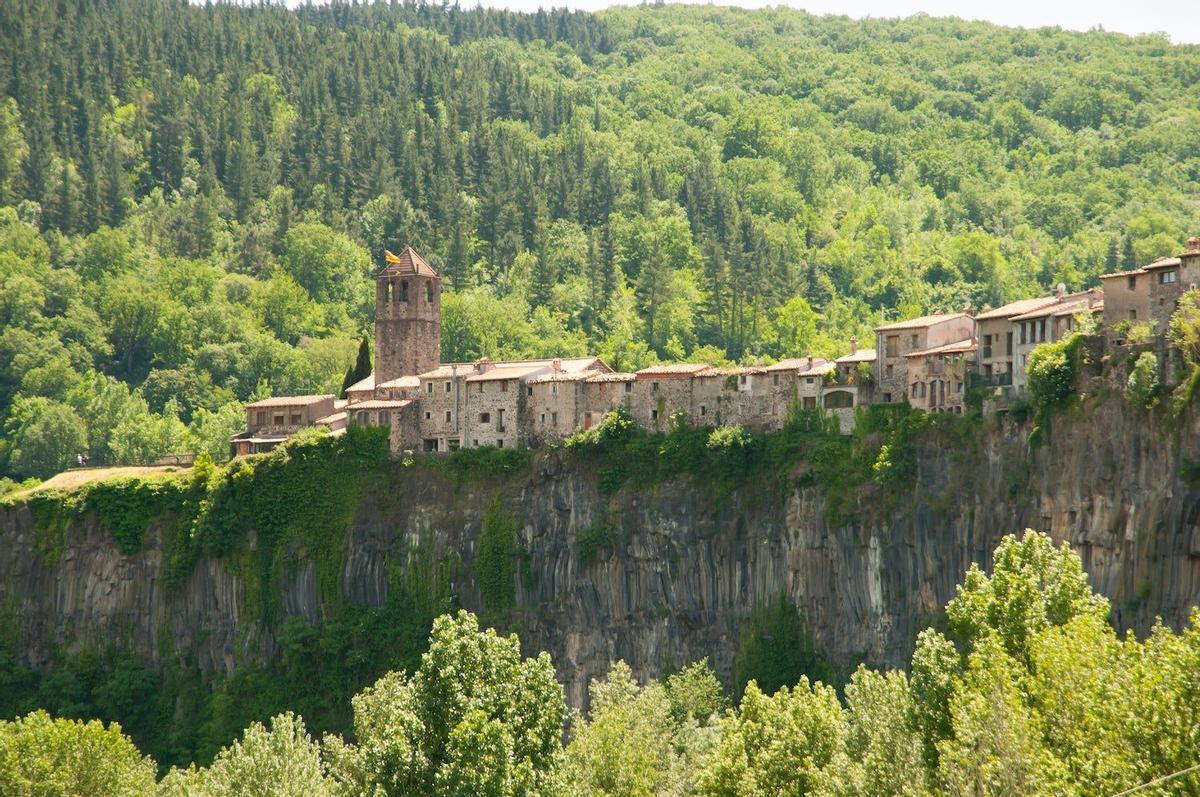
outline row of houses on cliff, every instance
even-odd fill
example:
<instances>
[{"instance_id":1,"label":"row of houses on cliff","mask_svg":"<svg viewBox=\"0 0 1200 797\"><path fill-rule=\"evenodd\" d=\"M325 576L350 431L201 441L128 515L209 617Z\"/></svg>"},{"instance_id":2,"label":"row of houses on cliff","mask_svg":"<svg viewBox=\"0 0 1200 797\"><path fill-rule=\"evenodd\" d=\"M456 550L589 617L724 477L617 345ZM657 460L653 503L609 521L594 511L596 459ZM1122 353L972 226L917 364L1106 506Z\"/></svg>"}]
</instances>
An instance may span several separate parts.
<instances>
[{"instance_id":1,"label":"row of houses on cliff","mask_svg":"<svg viewBox=\"0 0 1200 797\"><path fill-rule=\"evenodd\" d=\"M1180 256L1160 259L1142 268L1102 276L1100 287L1070 294L1060 285L1052 295L1022 299L984 312L939 313L883 325L875 330L874 349L850 340L848 354L833 360L811 357L786 359L772 365L729 368L700 364L662 364L627 373L615 372L599 357L460 363L440 363L441 275L411 248L388 258L376 278L375 372L348 389L343 400L331 395L273 397L246 405L247 430L232 440L239 455L269 450L303 428L322 425L337 433L352 425L389 427L393 451L449 452L461 447L535 445L562 439L580 429L588 429L615 408L624 407L637 422L650 429L665 429L675 416L697 425L737 424L747 428L778 429L795 406L836 416L843 431L851 430L856 408L872 403L905 403L930 412L964 413L968 384L978 384L989 397L988 407L1002 407L1025 391L1027 358L1036 346L1068 336L1084 316L1101 316L1107 341L1120 345L1133 329L1146 324L1151 334L1163 334L1183 292L1200 284L1200 238L1192 238Z\"/></svg>"}]
</instances>

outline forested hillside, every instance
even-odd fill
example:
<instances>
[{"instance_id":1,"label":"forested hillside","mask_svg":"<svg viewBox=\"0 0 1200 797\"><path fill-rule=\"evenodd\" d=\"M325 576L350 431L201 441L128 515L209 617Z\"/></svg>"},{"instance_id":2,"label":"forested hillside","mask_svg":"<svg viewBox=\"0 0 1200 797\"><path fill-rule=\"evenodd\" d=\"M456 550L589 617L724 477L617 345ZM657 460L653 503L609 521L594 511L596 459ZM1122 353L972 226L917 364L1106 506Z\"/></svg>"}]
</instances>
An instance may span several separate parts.
<instances>
[{"instance_id":1,"label":"forested hillside","mask_svg":"<svg viewBox=\"0 0 1200 797\"><path fill-rule=\"evenodd\" d=\"M207 449L220 458L250 396L339 389L372 316L370 273L385 249L411 244L443 271L452 290L444 301L443 357L449 360L598 352L617 368L636 368L657 359L746 360L844 352L846 339L896 315L998 302L1057 283L1081 288L1101 273L1174 251L1200 227L1196 207L1200 160L1200 48L1172 46L1164 38L1017 30L951 20L855 21L787 11L664 6L529 15L428 5L203 6L165 0L11 1L0 10L0 474L46 476L86 451L96 463L147 462L168 451Z\"/></svg>"}]
</instances>

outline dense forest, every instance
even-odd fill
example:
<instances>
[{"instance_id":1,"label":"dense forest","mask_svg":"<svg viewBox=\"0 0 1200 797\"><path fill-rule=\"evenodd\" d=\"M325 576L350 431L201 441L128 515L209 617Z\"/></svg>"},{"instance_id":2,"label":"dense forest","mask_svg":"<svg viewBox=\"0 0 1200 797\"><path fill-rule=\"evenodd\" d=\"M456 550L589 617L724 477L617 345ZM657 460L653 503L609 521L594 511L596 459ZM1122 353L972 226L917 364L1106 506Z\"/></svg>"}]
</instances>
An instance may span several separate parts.
<instances>
[{"instance_id":1,"label":"dense forest","mask_svg":"<svg viewBox=\"0 0 1200 797\"><path fill-rule=\"evenodd\" d=\"M1185 796L1200 789L1194 754L1200 747L1200 613L1179 633L1158 625L1145 641L1119 638L1107 622L1108 602L1091 592L1079 560L1066 546L1056 550L1045 536L1029 532L1001 541L990 577L973 565L946 609L946 632L928 629L917 640L908 671L877 672L860 666L840 690L807 678L769 690L749 681L735 708L703 660L680 669L661 681L640 685L620 661L591 687L589 712L571 716L548 654L522 659L518 638L481 630L475 617L463 611L434 620L428 649L412 673L390 672L353 697L353 738L332 734L311 738L301 717L289 712L250 726L203 767L171 768L160 781L154 760L143 755L116 724L53 718L41 711L0 723L0 789L6 794L121 795L330 797L334 795L504 797L544 795L758 797L929 795L1110 795L1161 778L1146 794Z\"/></svg>"},{"instance_id":2,"label":"dense forest","mask_svg":"<svg viewBox=\"0 0 1200 797\"><path fill-rule=\"evenodd\" d=\"M179 0L11 0L0 9L0 476L46 477L84 453L95 463L144 463L167 452L207 450L221 460L246 400L262 395L339 390L372 317L370 278L385 249L414 245L447 277L442 357L451 360L597 352L618 369L663 359L754 361L811 353L835 355L882 318L992 304L1064 282L1073 289L1094 283L1097 274L1174 252L1196 227L1196 187L1200 182L1200 47L1172 46L1164 37L1015 29L945 19L853 20L791 11L662 6L529 14L425 4L195 5Z\"/></svg>"}]
</instances>

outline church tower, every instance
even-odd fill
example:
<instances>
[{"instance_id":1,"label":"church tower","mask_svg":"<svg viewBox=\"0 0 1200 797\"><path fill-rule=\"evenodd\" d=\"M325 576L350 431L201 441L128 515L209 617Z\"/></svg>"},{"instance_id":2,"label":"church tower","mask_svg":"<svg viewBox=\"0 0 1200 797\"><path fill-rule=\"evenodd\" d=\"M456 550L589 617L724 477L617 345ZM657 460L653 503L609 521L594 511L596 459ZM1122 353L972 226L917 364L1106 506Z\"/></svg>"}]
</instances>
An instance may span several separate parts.
<instances>
[{"instance_id":1,"label":"church tower","mask_svg":"<svg viewBox=\"0 0 1200 797\"><path fill-rule=\"evenodd\" d=\"M440 363L440 304L441 282L439 273L409 246L398 255L386 251L386 265L376 276L377 283L375 329L375 384L379 385L403 376L417 375L437 368Z\"/></svg>"}]
</instances>

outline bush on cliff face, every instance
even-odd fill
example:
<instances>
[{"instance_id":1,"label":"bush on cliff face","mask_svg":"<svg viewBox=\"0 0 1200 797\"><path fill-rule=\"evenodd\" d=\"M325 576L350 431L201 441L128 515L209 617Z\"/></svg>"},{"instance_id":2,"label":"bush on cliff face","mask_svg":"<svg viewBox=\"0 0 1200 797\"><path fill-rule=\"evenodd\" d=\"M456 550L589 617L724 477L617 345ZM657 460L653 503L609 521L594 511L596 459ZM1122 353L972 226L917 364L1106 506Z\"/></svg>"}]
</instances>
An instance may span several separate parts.
<instances>
[{"instance_id":1,"label":"bush on cliff face","mask_svg":"<svg viewBox=\"0 0 1200 797\"><path fill-rule=\"evenodd\" d=\"M1159 372L1157 356L1152 352L1147 351L1140 354L1129 374L1124 393L1126 400L1133 406L1140 409L1150 409L1158 402Z\"/></svg>"}]
</instances>

